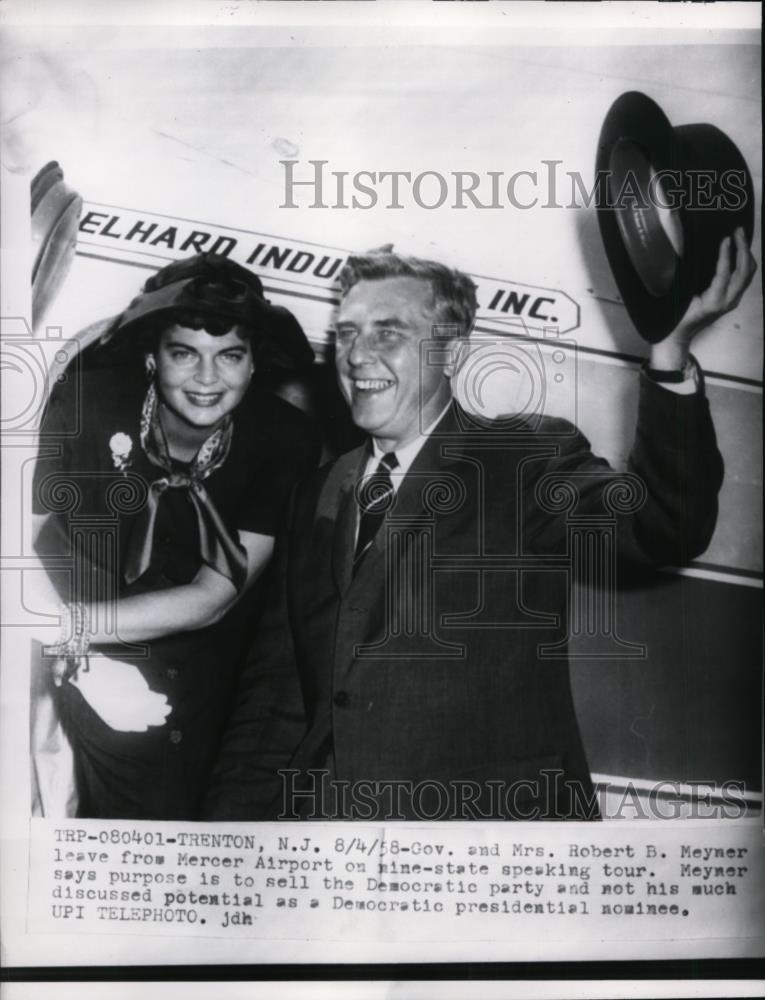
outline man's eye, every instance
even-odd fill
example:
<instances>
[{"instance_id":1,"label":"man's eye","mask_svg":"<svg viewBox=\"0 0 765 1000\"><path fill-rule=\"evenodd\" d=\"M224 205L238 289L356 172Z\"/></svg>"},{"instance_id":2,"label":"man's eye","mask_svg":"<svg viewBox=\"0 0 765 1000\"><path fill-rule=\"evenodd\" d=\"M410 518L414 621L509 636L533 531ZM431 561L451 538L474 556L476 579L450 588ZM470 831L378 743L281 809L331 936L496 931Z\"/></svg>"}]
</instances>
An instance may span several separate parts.
<instances>
[{"instance_id":1,"label":"man's eye","mask_svg":"<svg viewBox=\"0 0 765 1000\"><path fill-rule=\"evenodd\" d=\"M191 352L180 348L176 348L171 351L171 358L176 361L186 361L190 360L194 356Z\"/></svg>"}]
</instances>

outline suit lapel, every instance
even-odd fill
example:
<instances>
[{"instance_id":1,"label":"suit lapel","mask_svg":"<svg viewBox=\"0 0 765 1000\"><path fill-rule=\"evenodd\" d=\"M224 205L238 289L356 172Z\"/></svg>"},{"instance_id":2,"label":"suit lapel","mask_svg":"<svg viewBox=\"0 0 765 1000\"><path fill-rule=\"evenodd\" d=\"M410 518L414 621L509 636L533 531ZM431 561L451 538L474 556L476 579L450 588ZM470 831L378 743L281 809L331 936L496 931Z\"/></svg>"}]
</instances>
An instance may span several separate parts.
<instances>
[{"instance_id":1,"label":"suit lapel","mask_svg":"<svg viewBox=\"0 0 765 1000\"><path fill-rule=\"evenodd\" d=\"M328 487L338 490L338 505L333 537L332 560L332 567L335 584L340 592L344 593L351 581L355 546L357 511L355 496L355 488L364 471L368 456L367 448L362 446L342 458L338 462L339 478L328 481Z\"/></svg>"},{"instance_id":2,"label":"suit lapel","mask_svg":"<svg viewBox=\"0 0 765 1000\"><path fill-rule=\"evenodd\" d=\"M396 502L391 512L391 517L401 521L427 513L424 498L426 487L459 460L462 451L463 441L456 411L456 404L453 404L427 439L400 484L396 496ZM384 521L354 578L368 582L376 578L381 588L384 581L384 574L380 562L384 556L389 535ZM352 565L355 534L355 509L352 496L350 507L352 518L350 546ZM363 472L364 466L362 462L358 475Z\"/></svg>"}]
</instances>

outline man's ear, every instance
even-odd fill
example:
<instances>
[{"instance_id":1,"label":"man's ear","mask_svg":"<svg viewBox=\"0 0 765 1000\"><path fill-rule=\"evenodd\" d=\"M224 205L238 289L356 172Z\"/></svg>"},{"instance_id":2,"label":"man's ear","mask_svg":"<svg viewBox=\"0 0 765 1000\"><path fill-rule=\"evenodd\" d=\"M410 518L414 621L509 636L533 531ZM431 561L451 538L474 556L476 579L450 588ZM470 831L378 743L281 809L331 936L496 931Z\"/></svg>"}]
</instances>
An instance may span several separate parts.
<instances>
[{"instance_id":1,"label":"man's ear","mask_svg":"<svg viewBox=\"0 0 765 1000\"><path fill-rule=\"evenodd\" d=\"M448 340L448 345L445 352L448 358L444 366L444 373L448 378L452 378L459 369L467 354L467 338L461 337L453 337Z\"/></svg>"}]
</instances>

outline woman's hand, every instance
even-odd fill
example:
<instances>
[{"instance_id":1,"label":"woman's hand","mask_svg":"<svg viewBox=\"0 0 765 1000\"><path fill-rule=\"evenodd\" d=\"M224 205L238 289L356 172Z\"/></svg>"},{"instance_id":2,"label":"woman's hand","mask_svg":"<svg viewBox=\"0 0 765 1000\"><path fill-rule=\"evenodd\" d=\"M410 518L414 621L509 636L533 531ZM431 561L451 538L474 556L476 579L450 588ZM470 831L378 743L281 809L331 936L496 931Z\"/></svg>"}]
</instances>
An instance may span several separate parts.
<instances>
[{"instance_id":1,"label":"woman's hand","mask_svg":"<svg viewBox=\"0 0 765 1000\"><path fill-rule=\"evenodd\" d=\"M756 270L757 266L747 244L743 230L740 226L733 235L722 240L719 250L715 274L708 288L702 293L693 298L686 312L674 330L661 342L652 346L649 365L652 369L681 370L687 362L691 342L701 331L737 307ZM735 245L735 267L731 265Z\"/></svg>"},{"instance_id":2,"label":"woman's hand","mask_svg":"<svg viewBox=\"0 0 765 1000\"><path fill-rule=\"evenodd\" d=\"M94 711L114 730L124 732L146 732L150 726L163 725L172 708L165 696L152 691L136 665L102 656L88 658L67 681L77 688Z\"/></svg>"}]
</instances>

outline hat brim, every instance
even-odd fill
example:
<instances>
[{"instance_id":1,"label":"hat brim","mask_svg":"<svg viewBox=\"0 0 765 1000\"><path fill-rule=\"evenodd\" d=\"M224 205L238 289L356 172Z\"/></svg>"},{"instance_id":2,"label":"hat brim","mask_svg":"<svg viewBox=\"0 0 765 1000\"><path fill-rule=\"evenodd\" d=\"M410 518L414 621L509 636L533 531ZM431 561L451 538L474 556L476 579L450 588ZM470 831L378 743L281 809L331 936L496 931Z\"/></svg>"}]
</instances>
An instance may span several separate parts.
<instances>
[{"instance_id":1,"label":"hat brim","mask_svg":"<svg viewBox=\"0 0 765 1000\"><path fill-rule=\"evenodd\" d=\"M36 250L32 268L32 319L35 330L40 324L49 306L56 297L68 274L75 254L79 219L83 202L82 197L63 182L63 172L56 162L52 162L42 169L34 179L31 189L32 214L31 219L31 239Z\"/></svg>"}]
</instances>

